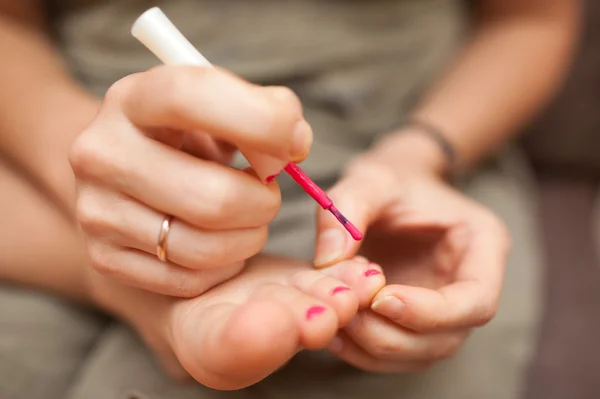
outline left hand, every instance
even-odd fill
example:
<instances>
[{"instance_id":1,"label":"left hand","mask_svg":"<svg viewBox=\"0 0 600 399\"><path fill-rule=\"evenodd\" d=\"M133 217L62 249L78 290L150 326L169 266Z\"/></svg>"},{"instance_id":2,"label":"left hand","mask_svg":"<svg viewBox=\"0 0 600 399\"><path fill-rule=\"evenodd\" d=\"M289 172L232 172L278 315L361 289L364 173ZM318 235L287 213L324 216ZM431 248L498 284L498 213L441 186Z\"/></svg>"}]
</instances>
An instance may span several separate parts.
<instances>
[{"instance_id":1,"label":"left hand","mask_svg":"<svg viewBox=\"0 0 600 399\"><path fill-rule=\"evenodd\" d=\"M349 363L364 370L382 372L400 372L420 370L456 353L473 328L487 323L495 314L502 283L509 240L505 227L490 211L462 195L433 173L420 171L416 168L400 173L376 159L366 156L352 164L342 179L329 193L340 210L367 235L361 243L353 241L327 212L321 211L318 216L318 236L315 266L323 267L359 253L382 266L389 284L376 295L369 309L360 312L349 326L345 328L331 344L330 351Z\"/></svg>"}]
</instances>

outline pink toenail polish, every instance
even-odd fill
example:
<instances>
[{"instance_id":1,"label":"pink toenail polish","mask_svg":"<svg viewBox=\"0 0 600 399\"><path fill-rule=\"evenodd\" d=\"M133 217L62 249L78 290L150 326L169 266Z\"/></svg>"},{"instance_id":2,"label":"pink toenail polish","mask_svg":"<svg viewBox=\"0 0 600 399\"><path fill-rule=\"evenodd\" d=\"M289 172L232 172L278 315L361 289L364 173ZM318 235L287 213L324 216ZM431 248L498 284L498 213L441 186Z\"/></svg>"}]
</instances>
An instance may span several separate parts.
<instances>
[{"instance_id":1,"label":"pink toenail polish","mask_svg":"<svg viewBox=\"0 0 600 399\"><path fill-rule=\"evenodd\" d=\"M325 307L321 306L314 306L310 308L309 308L306 313L306 318L307 320L311 320L313 317L318 315L322 313L326 310Z\"/></svg>"},{"instance_id":2,"label":"pink toenail polish","mask_svg":"<svg viewBox=\"0 0 600 399\"><path fill-rule=\"evenodd\" d=\"M351 288L344 286L340 286L333 289L332 294L333 295L343 292L351 290L349 289Z\"/></svg>"},{"instance_id":3,"label":"pink toenail polish","mask_svg":"<svg viewBox=\"0 0 600 399\"><path fill-rule=\"evenodd\" d=\"M382 273L378 270L374 269L369 269L371 270L368 270L364 273L365 277L376 276L374 275L379 275Z\"/></svg>"}]
</instances>

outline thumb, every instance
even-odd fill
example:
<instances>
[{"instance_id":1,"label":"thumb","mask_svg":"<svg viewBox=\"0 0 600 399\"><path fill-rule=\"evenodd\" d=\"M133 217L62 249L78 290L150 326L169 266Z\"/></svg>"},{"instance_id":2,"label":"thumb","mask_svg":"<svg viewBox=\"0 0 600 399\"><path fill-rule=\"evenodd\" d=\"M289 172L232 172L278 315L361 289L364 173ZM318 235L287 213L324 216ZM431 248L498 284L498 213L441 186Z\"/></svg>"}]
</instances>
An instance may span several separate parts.
<instances>
[{"instance_id":1,"label":"thumb","mask_svg":"<svg viewBox=\"0 0 600 399\"><path fill-rule=\"evenodd\" d=\"M364 170L348 174L329 191L328 195L334 202L337 210L361 232L365 234L369 226L378 219L388 205L397 197L396 182L392 177L374 170ZM325 267L356 255L362 242L353 239L343 226L332 213L326 210L319 209L317 213L317 238L315 254L313 263L318 268Z\"/></svg>"}]
</instances>

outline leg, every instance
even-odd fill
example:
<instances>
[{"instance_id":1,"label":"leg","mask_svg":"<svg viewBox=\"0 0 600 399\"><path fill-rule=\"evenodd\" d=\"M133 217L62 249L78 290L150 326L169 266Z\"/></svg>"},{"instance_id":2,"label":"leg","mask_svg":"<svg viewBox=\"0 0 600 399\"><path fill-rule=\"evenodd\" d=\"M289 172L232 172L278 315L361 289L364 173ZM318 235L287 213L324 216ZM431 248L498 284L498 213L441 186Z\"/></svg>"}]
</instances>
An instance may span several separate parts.
<instances>
[{"instance_id":1,"label":"leg","mask_svg":"<svg viewBox=\"0 0 600 399\"><path fill-rule=\"evenodd\" d=\"M54 297L0 283L0 397L36 399L63 399L65 393L105 325L105 319L80 307ZM65 287L59 278L62 271L81 266L81 253L76 232L64 219L58 211L25 180L0 158L0 218L3 222L0 228L0 278L22 283L33 284L41 288L60 291ZM74 296L79 296L79 292L73 292Z\"/></svg>"}]
</instances>

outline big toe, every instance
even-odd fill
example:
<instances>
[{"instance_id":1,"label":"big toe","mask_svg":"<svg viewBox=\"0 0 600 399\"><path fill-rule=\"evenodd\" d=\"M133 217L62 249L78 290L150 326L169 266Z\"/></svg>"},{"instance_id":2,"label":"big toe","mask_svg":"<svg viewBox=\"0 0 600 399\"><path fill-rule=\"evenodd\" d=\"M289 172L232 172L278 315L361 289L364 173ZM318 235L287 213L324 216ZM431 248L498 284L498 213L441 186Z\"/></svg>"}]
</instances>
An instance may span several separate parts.
<instances>
[{"instance_id":1,"label":"big toe","mask_svg":"<svg viewBox=\"0 0 600 399\"><path fill-rule=\"evenodd\" d=\"M286 363L297 352L299 345L299 336L296 318L287 305L276 301L254 300L240 305L228 304L216 304L205 307L200 304L185 314L182 320L175 324L176 328L173 332L174 345L176 354L185 369L199 382L214 389L231 390L244 388L263 379Z\"/></svg>"},{"instance_id":2,"label":"big toe","mask_svg":"<svg viewBox=\"0 0 600 399\"><path fill-rule=\"evenodd\" d=\"M305 293L293 286L270 283L255 287L243 304L227 303L226 294L211 301L201 301L190 304L188 309L178 312L179 320L174 321L172 335L175 352L182 365L198 382L215 389L228 390L244 388L263 379L286 363L300 348L315 349L325 348L334 337L340 325L336 310L327 303ZM237 296L232 296L231 300L240 300Z\"/></svg>"}]
</instances>

